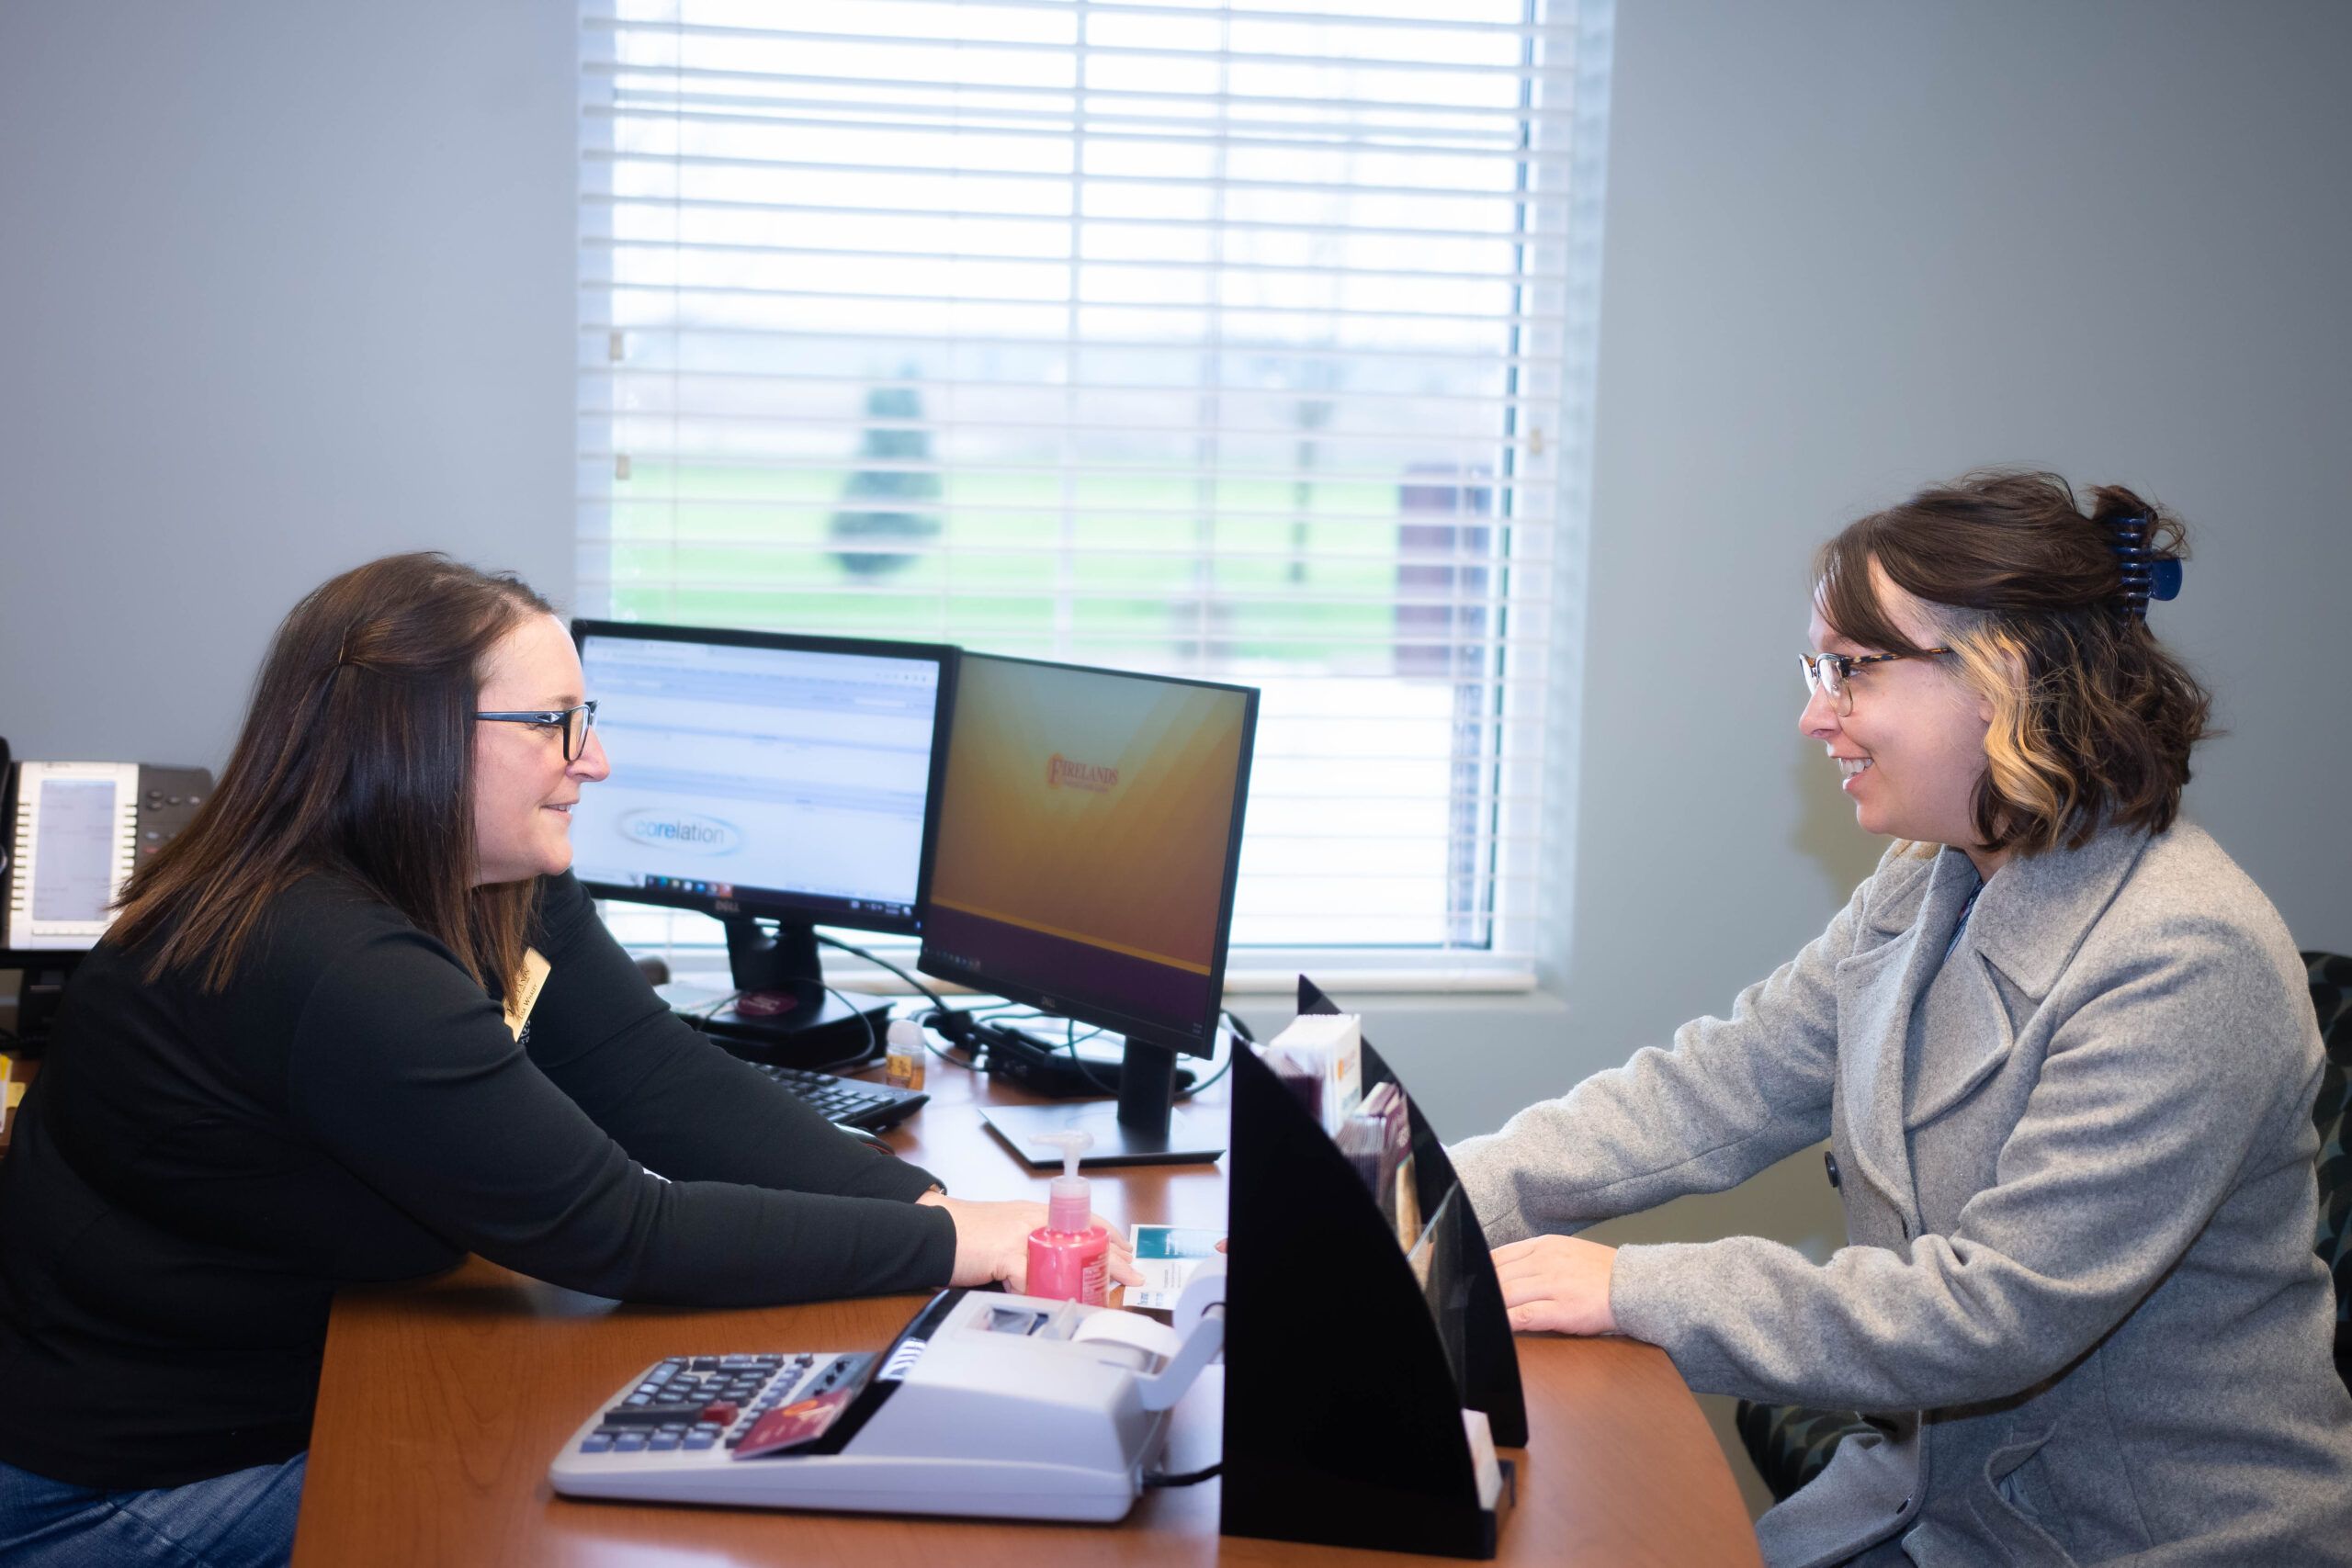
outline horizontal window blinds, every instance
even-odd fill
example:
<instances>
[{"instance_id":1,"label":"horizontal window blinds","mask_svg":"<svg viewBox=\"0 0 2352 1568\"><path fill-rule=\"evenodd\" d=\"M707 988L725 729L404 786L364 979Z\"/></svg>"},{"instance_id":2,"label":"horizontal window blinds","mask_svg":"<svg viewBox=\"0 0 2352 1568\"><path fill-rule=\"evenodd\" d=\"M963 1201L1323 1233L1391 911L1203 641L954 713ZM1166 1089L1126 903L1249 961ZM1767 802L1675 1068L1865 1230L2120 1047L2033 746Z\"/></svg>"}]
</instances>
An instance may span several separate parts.
<instances>
[{"instance_id":1,"label":"horizontal window blinds","mask_svg":"<svg viewBox=\"0 0 2352 1568\"><path fill-rule=\"evenodd\" d=\"M1587 454L1607 8L1534 0L1365 0L1200 5L1045 0L797 0L793 5L589 0L582 14L578 525L582 608L628 618L951 640L978 649L1241 681L1265 693L1234 942L1344 962L1351 951L1460 976L1525 970L1538 892L1566 591Z\"/></svg>"}]
</instances>

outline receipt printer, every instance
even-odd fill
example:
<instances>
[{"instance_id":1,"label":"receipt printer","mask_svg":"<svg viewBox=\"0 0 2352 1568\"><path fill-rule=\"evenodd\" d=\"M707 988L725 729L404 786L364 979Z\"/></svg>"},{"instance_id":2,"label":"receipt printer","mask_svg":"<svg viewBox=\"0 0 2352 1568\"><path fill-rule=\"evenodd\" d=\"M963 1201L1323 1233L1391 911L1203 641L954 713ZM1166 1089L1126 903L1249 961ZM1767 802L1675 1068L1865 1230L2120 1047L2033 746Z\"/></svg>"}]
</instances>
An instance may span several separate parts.
<instances>
[{"instance_id":1,"label":"receipt printer","mask_svg":"<svg viewBox=\"0 0 2352 1568\"><path fill-rule=\"evenodd\" d=\"M648 1370L572 1434L550 1468L553 1488L565 1495L817 1509L1101 1521L1123 1518L1140 1492L1145 1467L1159 1454L1168 1411L1222 1346L1222 1305L1200 1316L1185 1336L1138 1314L1031 1297L949 1289L926 1304L884 1352L672 1357Z\"/></svg>"}]
</instances>

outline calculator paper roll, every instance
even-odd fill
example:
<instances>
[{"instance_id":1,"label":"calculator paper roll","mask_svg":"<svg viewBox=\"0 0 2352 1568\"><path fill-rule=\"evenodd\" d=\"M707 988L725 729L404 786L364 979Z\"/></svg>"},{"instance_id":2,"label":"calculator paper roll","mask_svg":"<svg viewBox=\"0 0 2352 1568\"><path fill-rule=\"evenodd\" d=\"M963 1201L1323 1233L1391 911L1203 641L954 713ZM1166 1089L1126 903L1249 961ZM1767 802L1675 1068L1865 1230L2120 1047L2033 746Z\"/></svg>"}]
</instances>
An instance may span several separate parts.
<instances>
[{"instance_id":1,"label":"calculator paper roll","mask_svg":"<svg viewBox=\"0 0 2352 1568\"><path fill-rule=\"evenodd\" d=\"M1110 1343L1141 1351L1162 1366L1173 1359L1182 1345L1182 1336L1155 1320L1137 1314L1116 1310L1106 1310L1089 1314L1071 1336L1072 1343Z\"/></svg>"}]
</instances>

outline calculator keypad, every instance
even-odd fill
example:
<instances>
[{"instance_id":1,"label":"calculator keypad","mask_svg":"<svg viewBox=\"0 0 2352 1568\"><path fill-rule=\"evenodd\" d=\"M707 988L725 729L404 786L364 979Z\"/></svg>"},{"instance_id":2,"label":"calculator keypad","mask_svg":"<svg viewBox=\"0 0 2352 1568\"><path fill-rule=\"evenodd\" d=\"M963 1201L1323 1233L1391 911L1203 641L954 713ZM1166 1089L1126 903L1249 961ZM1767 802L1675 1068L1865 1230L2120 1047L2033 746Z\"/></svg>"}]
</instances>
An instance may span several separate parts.
<instances>
[{"instance_id":1,"label":"calculator keypad","mask_svg":"<svg viewBox=\"0 0 2352 1568\"><path fill-rule=\"evenodd\" d=\"M847 1371L842 1364L854 1359L805 1353L673 1357L656 1364L619 1395L578 1446L582 1454L695 1451L736 1447L753 1424L806 1382L829 1386Z\"/></svg>"}]
</instances>

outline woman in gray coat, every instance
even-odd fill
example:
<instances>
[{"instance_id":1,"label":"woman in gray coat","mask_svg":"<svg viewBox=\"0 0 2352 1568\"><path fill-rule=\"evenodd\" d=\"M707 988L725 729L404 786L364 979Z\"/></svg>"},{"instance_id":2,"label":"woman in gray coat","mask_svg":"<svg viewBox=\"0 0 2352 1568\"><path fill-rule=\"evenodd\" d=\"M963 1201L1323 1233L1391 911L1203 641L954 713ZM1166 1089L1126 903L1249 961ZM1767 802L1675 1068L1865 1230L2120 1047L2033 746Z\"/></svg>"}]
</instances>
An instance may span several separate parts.
<instances>
[{"instance_id":1,"label":"woman in gray coat","mask_svg":"<svg viewBox=\"0 0 2352 1568\"><path fill-rule=\"evenodd\" d=\"M2146 601L2177 586L2179 528L2124 489L2101 488L2087 516L2054 475L1976 475L1851 525L1821 551L1802 728L1836 761L1862 828L1897 840L1826 931L1733 1007L1453 1152L1495 1253L1513 1325L1523 1331L1624 1334L1662 1346L1694 1389L1866 1414L1876 1430L1843 1441L1827 1469L1758 1525L1769 1564L2257 1565L2352 1562L2352 1403L2332 1363L2332 1285L2316 1256L2313 1102L2324 1058L2295 947L2269 902L2205 833L2177 819L2208 699L2145 628ZM1824 1265L1762 1238L1609 1249L1567 1233L1688 1192L1723 1190L1826 1135L1850 1241Z\"/></svg>"}]
</instances>

